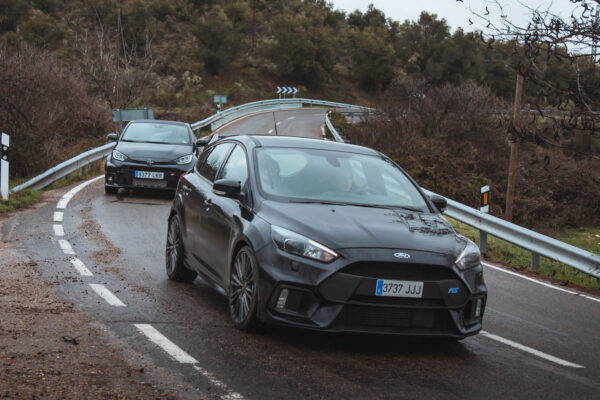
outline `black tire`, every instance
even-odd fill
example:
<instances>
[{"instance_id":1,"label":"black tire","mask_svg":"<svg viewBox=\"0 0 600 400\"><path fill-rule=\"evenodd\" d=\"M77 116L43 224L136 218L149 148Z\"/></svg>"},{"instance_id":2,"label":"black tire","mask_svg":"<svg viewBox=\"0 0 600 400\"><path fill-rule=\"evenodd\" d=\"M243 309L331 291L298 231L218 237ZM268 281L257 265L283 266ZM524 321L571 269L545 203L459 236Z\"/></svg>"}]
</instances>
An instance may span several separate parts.
<instances>
[{"instance_id":1,"label":"black tire","mask_svg":"<svg viewBox=\"0 0 600 400\"><path fill-rule=\"evenodd\" d=\"M197 273L186 268L183 263L184 255L184 251L181 233L181 224L178 215L174 215L169 221L165 254L166 258L166 272L169 279L180 282L191 282L196 278Z\"/></svg>"},{"instance_id":2,"label":"black tire","mask_svg":"<svg viewBox=\"0 0 600 400\"><path fill-rule=\"evenodd\" d=\"M105 185L105 193L108 194L113 195L117 194L119 189L114 187L112 187Z\"/></svg>"},{"instance_id":3,"label":"black tire","mask_svg":"<svg viewBox=\"0 0 600 400\"><path fill-rule=\"evenodd\" d=\"M239 329L245 331L253 331L258 330L261 326L257 316L258 292L258 271L254 255L250 247L244 245L236 254L232 265L230 279L228 294L228 301L230 314L233 324Z\"/></svg>"}]
</instances>

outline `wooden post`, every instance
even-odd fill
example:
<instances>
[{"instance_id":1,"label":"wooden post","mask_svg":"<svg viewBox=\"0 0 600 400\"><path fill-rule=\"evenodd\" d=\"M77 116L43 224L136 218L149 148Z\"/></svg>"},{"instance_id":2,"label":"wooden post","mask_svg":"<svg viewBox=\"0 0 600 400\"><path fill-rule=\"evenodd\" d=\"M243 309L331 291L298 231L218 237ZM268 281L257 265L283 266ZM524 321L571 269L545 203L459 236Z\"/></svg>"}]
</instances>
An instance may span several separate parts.
<instances>
[{"instance_id":1,"label":"wooden post","mask_svg":"<svg viewBox=\"0 0 600 400\"><path fill-rule=\"evenodd\" d=\"M510 155L508 175L507 192L506 196L505 219L511 223L513 216L513 208L518 159L518 142L517 138L512 138L510 148ZM522 106L523 86L524 76L518 71L514 105L514 117L513 122L515 130L519 131L520 129L521 110Z\"/></svg>"}]
</instances>

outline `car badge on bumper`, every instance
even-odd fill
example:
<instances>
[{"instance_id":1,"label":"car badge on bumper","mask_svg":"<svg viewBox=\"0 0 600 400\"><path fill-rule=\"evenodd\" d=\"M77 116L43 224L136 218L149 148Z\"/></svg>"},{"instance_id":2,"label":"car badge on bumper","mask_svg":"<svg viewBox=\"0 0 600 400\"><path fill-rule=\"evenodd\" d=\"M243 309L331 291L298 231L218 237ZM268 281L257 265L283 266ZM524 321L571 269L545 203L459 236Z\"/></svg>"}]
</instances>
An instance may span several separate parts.
<instances>
[{"instance_id":1,"label":"car badge on bumper","mask_svg":"<svg viewBox=\"0 0 600 400\"><path fill-rule=\"evenodd\" d=\"M146 162L148 166L153 166L155 162L154 161L150 159L151 160L147 160L147 162Z\"/></svg>"},{"instance_id":2,"label":"car badge on bumper","mask_svg":"<svg viewBox=\"0 0 600 400\"><path fill-rule=\"evenodd\" d=\"M402 259L407 259L411 258L411 255L406 253L400 252L396 252L398 253L394 253L394 257Z\"/></svg>"}]
</instances>

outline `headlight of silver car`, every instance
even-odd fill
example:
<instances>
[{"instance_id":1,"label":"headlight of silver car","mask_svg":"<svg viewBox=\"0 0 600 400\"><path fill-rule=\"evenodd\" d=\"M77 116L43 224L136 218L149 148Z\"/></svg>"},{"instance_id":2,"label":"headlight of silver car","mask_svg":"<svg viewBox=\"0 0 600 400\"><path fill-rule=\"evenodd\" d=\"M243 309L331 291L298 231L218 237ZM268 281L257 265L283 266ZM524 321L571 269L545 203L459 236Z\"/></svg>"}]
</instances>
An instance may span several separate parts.
<instances>
[{"instance_id":1,"label":"headlight of silver car","mask_svg":"<svg viewBox=\"0 0 600 400\"><path fill-rule=\"evenodd\" d=\"M125 161L127 160L127 156L120 152L116 150L113 150L112 154L112 158L119 161Z\"/></svg>"},{"instance_id":2,"label":"headlight of silver car","mask_svg":"<svg viewBox=\"0 0 600 400\"><path fill-rule=\"evenodd\" d=\"M283 228L272 225L271 230L272 239L278 248L289 253L328 263L339 257L337 253L323 245L303 236Z\"/></svg>"},{"instance_id":3,"label":"headlight of silver car","mask_svg":"<svg viewBox=\"0 0 600 400\"><path fill-rule=\"evenodd\" d=\"M176 160L176 164L182 165L183 164L187 164L191 162L193 157L193 154L188 154L190 155L183 156Z\"/></svg>"},{"instance_id":4,"label":"headlight of silver car","mask_svg":"<svg viewBox=\"0 0 600 400\"><path fill-rule=\"evenodd\" d=\"M476 244L467 238L463 238L466 240L466 244L464 248L457 258L455 263L459 269L464 270L474 267L480 264L480 250Z\"/></svg>"}]
</instances>

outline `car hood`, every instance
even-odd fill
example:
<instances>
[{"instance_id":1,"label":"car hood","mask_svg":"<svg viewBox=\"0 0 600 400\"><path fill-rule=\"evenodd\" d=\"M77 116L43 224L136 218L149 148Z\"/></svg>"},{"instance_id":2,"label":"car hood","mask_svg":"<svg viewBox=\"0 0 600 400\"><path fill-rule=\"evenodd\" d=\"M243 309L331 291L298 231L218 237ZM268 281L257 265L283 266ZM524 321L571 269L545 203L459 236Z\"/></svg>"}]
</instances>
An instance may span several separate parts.
<instances>
[{"instance_id":1,"label":"car hood","mask_svg":"<svg viewBox=\"0 0 600 400\"><path fill-rule=\"evenodd\" d=\"M167 162L192 153L192 145L164 144L149 143L137 142L119 142L115 148L117 150L133 160L146 161L150 159L156 162Z\"/></svg>"},{"instance_id":2,"label":"car hood","mask_svg":"<svg viewBox=\"0 0 600 400\"><path fill-rule=\"evenodd\" d=\"M464 245L450 224L439 214L412 212L399 209L371 208L367 207L313 204L286 203L270 201L263 201L258 214L268 222L308 237L334 250L348 248L382 248L426 251L455 256Z\"/></svg>"}]
</instances>

